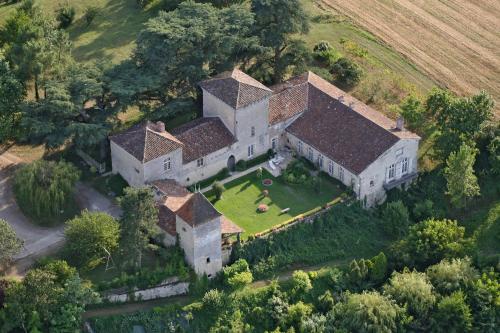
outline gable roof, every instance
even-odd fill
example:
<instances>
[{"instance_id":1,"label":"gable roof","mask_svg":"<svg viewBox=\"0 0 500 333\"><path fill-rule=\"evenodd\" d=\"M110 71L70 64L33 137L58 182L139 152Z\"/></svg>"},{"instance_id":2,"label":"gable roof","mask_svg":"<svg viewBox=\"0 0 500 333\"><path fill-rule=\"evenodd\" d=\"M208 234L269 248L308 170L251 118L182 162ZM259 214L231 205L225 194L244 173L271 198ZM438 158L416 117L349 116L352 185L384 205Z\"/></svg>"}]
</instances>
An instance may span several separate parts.
<instances>
[{"instance_id":1,"label":"gable roof","mask_svg":"<svg viewBox=\"0 0 500 333\"><path fill-rule=\"evenodd\" d=\"M287 131L355 174L359 174L374 161L398 141L405 138L419 139L418 135L406 130L396 130L394 121L390 119L312 73L309 72L293 79L296 86L308 83L307 104L307 110L285 130Z\"/></svg>"},{"instance_id":2,"label":"gable roof","mask_svg":"<svg viewBox=\"0 0 500 333\"><path fill-rule=\"evenodd\" d=\"M272 94L271 89L236 68L231 71L224 72L214 78L203 81L199 84L201 88L205 90L230 106L234 109L239 109L254 103Z\"/></svg>"},{"instance_id":3,"label":"gable roof","mask_svg":"<svg viewBox=\"0 0 500 333\"><path fill-rule=\"evenodd\" d=\"M235 138L218 117L213 117L211 118L200 118L192 121L177 128L172 131L173 135L184 144L183 149L183 163L185 164L200 158L230 145L236 142Z\"/></svg>"},{"instance_id":4,"label":"gable roof","mask_svg":"<svg viewBox=\"0 0 500 333\"><path fill-rule=\"evenodd\" d=\"M289 119L307 109L308 93L308 83L292 79L282 83L271 87L273 94L270 98L269 103L269 124L272 125Z\"/></svg>"},{"instance_id":5,"label":"gable roof","mask_svg":"<svg viewBox=\"0 0 500 333\"><path fill-rule=\"evenodd\" d=\"M136 125L125 131L110 137L110 140L118 145L137 159L143 163L145 163L183 147L183 144L179 140L169 133L164 130L164 124L160 122L154 123L147 121L147 122Z\"/></svg>"},{"instance_id":6,"label":"gable roof","mask_svg":"<svg viewBox=\"0 0 500 333\"><path fill-rule=\"evenodd\" d=\"M199 192L196 192L189 198L181 208L177 210L176 214L183 220L187 223L192 226L198 226L204 223L212 220L218 217L222 216L213 206L203 194Z\"/></svg>"},{"instance_id":7,"label":"gable roof","mask_svg":"<svg viewBox=\"0 0 500 333\"><path fill-rule=\"evenodd\" d=\"M167 179L163 180L158 180L151 182L151 185L161 192L163 196L158 202L157 204L159 211L158 218L159 220L159 227L174 237L176 234L176 211L186 203L193 194L184 187L172 179Z\"/></svg>"}]
</instances>

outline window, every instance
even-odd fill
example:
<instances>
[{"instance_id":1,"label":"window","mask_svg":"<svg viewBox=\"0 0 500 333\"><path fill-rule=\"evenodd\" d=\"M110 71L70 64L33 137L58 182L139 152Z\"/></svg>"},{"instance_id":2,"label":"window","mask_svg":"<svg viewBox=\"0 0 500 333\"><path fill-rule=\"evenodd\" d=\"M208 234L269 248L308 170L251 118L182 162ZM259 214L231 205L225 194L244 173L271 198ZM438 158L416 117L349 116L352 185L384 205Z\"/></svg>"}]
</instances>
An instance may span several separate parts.
<instances>
[{"instance_id":1,"label":"window","mask_svg":"<svg viewBox=\"0 0 500 333\"><path fill-rule=\"evenodd\" d=\"M139 169L135 168L134 169L136 173L140 173Z\"/></svg>"},{"instance_id":2,"label":"window","mask_svg":"<svg viewBox=\"0 0 500 333\"><path fill-rule=\"evenodd\" d=\"M255 128L253 125L251 128L251 137L254 137L255 135Z\"/></svg>"},{"instance_id":3,"label":"window","mask_svg":"<svg viewBox=\"0 0 500 333\"><path fill-rule=\"evenodd\" d=\"M204 160L205 159L201 158L197 160L197 167L202 167L204 164Z\"/></svg>"},{"instance_id":4,"label":"window","mask_svg":"<svg viewBox=\"0 0 500 333\"><path fill-rule=\"evenodd\" d=\"M373 187L374 186L374 182L372 179L370 182L370 187Z\"/></svg>"},{"instance_id":5,"label":"window","mask_svg":"<svg viewBox=\"0 0 500 333\"><path fill-rule=\"evenodd\" d=\"M396 157L398 157L402 155L403 153L403 148L399 148L401 149L396 150Z\"/></svg>"},{"instance_id":6,"label":"window","mask_svg":"<svg viewBox=\"0 0 500 333\"><path fill-rule=\"evenodd\" d=\"M206 263L210 263L210 257L207 257L206 262Z\"/></svg>"},{"instance_id":7,"label":"window","mask_svg":"<svg viewBox=\"0 0 500 333\"><path fill-rule=\"evenodd\" d=\"M323 156L320 154L318 157L318 165L320 169L323 169Z\"/></svg>"},{"instance_id":8,"label":"window","mask_svg":"<svg viewBox=\"0 0 500 333\"><path fill-rule=\"evenodd\" d=\"M343 168L339 166L339 177L340 181L342 181L343 183L344 179L344 170Z\"/></svg>"},{"instance_id":9,"label":"window","mask_svg":"<svg viewBox=\"0 0 500 333\"><path fill-rule=\"evenodd\" d=\"M278 139L279 138L276 137L272 138L271 145L272 143L272 149L275 150L277 149L277 143Z\"/></svg>"},{"instance_id":10,"label":"window","mask_svg":"<svg viewBox=\"0 0 500 333\"><path fill-rule=\"evenodd\" d=\"M254 146L253 144L249 146L248 147L247 156L250 157L252 157L254 154Z\"/></svg>"},{"instance_id":11,"label":"window","mask_svg":"<svg viewBox=\"0 0 500 333\"><path fill-rule=\"evenodd\" d=\"M334 163L331 161L329 161L328 166L328 172L332 177L334 173Z\"/></svg>"},{"instance_id":12,"label":"window","mask_svg":"<svg viewBox=\"0 0 500 333\"><path fill-rule=\"evenodd\" d=\"M405 157L402 162L402 174L404 174L408 173L409 167L409 161L407 157Z\"/></svg>"},{"instance_id":13,"label":"window","mask_svg":"<svg viewBox=\"0 0 500 333\"><path fill-rule=\"evenodd\" d=\"M171 159L169 156L168 158L164 160L164 171L170 171L171 169Z\"/></svg>"},{"instance_id":14,"label":"window","mask_svg":"<svg viewBox=\"0 0 500 333\"><path fill-rule=\"evenodd\" d=\"M314 155L313 150L310 146L308 149L308 156L309 160L313 161Z\"/></svg>"},{"instance_id":15,"label":"window","mask_svg":"<svg viewBox=\"0 0 500 333\"><path fill-rule=\"evenodd\" d=\"M299 141L298 144L298 150L299 154L302 154L303 152L303 145L302 141Z\"/></svg>"},{"instance_id":16,"label":"window","mask_svg":"<svg viewBox=\"0 0 500 333\"><path fill-rule=\"evenodd\" d=\"M395 176L395 170L396 172L395 164L393 164L389 166L388 179L393 179Z\"/></svg>"},{"instance_id":17,"label":"window","mask_svg":"<svg viewBox=\"0 0 500 333\"><path fill-rule=\"evenodd\" d=\"M186 232L186 228L184 227L182 227L182 231L185 232Z\"/></svg>"}]
</instances>

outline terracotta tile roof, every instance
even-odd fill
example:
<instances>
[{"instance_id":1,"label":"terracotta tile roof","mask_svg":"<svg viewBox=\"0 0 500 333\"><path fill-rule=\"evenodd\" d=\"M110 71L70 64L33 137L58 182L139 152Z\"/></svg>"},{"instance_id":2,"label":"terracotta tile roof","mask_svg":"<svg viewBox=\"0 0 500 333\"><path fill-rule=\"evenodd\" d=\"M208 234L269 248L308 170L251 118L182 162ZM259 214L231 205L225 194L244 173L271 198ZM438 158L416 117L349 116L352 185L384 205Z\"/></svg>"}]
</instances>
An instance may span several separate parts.
<instances>
[{"instance_id":1,"label":"terracotta tile roof","mask_svg":"<svg viewBox=\"0 0 500 333\"><path fill-rule=\"evenodd\" d=\"M183 151L183 163L185 164L207 155L223 148L231 145L236 142L235 138L218 117L212 118L200 118L192 121L177 128L172 131L173 135L184 144Z\"/></svg>"},{"instance_id":2,"label":"terracotta tile roof","mask_svg":"<svg viewBox=\"0 0 500 333\"><path fill-rule=\"evenodd\" d=\"M289 119L307 109L308 91L308 82L300 82L296 83L292 81L287 81L287 82L271 87L273 94L270 98L269 105L269 123L272 125Z\"/></svg>"},{"instance_id":3,"label":"terracotta tile roof","mask_svg":"<svg viewBox=\"0 0 500 333\"><path fill-rule=\"evenodd\" d=\"M170 179L166 179L164 180L157 180L149 183L155 188L161 192L163 197L157 204L159 209L159 226L168 233L175 237L176 233L176 211L186 203L193 194L174 180Z\"/></svg>"},{"instance_id":4,"label":"terracotta tile roof","mask_svg":"<svg viewBox=\"0 0 500 333\"><path fill-rule=\"evenodd\" d=\"M137 159L143 163L147 162L183 147L183 145L179 140L169 133L164 130L164 124L160 122L152 123L148 121L134 126L124 132L111 136L109 139L118 145Z\"/></svg>"},{"instance_id":5,"label":"terracotta tile roof","mask_svg":"<svg viewBox=\"0 0 500 333\"><path fill-rule=\"evenodd\" d=\"M197 226L221 216L221 215L213 206L204 195L199 192L197 192L192 195L180 209L176 212L179 217L187 223L192 226Z\"/></svg>"},{"instance_id":6,"label":"terracotta tile roof","mask_svg":"<svg viewBox=\"0 0 500 333\"><path fill-rule=\"evenodd\" d=\"M237 225L226 217L227 216L222 215L221 220L221 234L235 234L244 232L244 230Z\"/></svg>"},{"instance_id":7,"label":"terracotta tile roof","mask_svg":"<svg viewBox=\"0 0 500 333\"><path fill-rule=\"evenodd\" d=\"M271 89L236 68L232 71L224 72L214 78L203 81L198 85L202 88L235 109L242 108L258 101L272 94Z\"/></svg>"}]
</instances>

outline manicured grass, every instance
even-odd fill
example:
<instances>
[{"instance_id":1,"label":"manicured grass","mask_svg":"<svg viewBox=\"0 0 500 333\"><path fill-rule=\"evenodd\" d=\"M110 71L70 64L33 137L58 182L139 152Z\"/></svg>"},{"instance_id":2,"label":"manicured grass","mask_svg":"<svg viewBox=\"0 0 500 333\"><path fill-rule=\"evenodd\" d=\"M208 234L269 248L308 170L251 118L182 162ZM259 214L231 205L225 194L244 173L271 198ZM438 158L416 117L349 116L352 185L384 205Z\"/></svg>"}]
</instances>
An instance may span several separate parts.
<instances>
[{"instance_id":1,"label":"manicured grass","mask_svg":"<svg viewBox=\"0 0 500 333\"><path fill-rule=\"evenodd\" d=\"M214 195L209 192L208 197L219 211L245 230L243 238L272 227L307 211L323 205L339 196L344 186L326 177L321 177L321 189L319 193L305 185L287 185L281 177L275 178L264 169L262 179L257 177L255 172L235 180L225 185L226 189L221 200L216 201ZM269 206L269 210L263 213L257 212L258 204L265 204ZM262 180L266 178L273 179L273 183L270 187L262 185ZM261 192L266 188L269 192L269 197L264 197ZM287 213L280 213L284 208L291 208Z\"/></svg>"}]
</instances>

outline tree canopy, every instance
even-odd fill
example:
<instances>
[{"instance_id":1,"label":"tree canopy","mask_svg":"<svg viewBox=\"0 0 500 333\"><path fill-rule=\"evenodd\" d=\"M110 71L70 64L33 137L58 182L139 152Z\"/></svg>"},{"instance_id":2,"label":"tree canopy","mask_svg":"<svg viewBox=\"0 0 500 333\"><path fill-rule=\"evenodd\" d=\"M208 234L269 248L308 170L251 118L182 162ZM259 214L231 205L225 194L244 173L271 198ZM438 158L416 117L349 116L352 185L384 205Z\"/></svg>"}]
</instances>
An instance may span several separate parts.
<instances>
[{"instance_id":1,"label":"tree canopy","mask_svg":"<svg viewBox=\"0 0 500 333\"><path fill-rule=\"evenodd\" d=\"M0 266L11 260L13 256L17 254L23 248L24 241L17 237L15 230L4 220L0 218Z\"/></svg>"},{"instance_id":2,"label":"tree canopy","mask_svg":"<svg viewBox=\"0 0 500 333\"><path fill-rule=\"evenodd\" d=\"M0 143L10 138L14 135L14 130L18 122L20 114L21 106L25 96L25 90L23 84L16 77L8 62L2 58L0 53Z\"/></svg>"}]
</instances>

